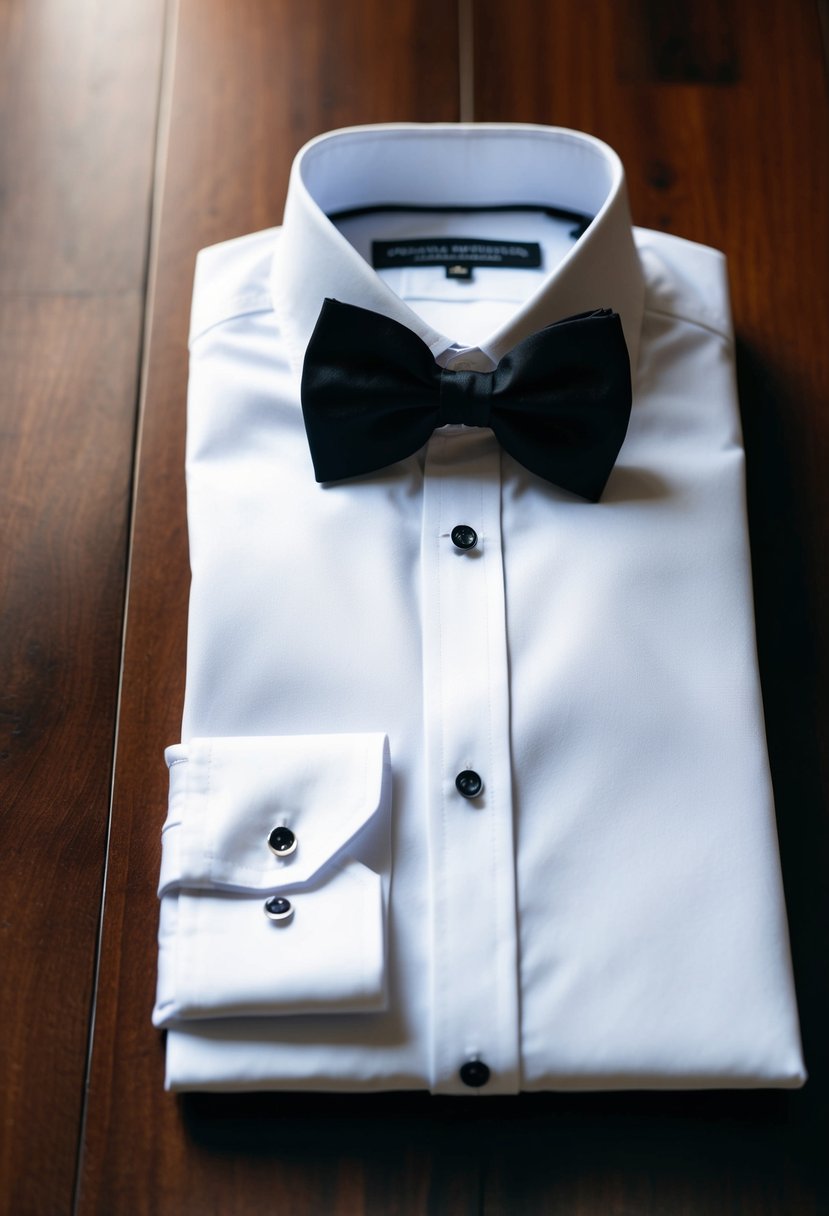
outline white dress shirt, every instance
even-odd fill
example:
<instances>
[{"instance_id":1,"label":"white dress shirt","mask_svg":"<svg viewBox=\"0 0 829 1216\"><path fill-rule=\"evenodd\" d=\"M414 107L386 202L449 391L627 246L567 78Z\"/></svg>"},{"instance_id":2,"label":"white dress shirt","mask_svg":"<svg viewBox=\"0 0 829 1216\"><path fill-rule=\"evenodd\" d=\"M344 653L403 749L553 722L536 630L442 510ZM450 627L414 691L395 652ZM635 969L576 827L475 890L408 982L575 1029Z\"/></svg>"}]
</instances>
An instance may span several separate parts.
<instances>
[{"instance_id":1,"label":"white dress shirt","mask_svg":"<svg viewBox=\"0 0 829 1216\"><path fill-rule=\"evenodd\" d=\"M167 1086L177 1089L427 1090L501 1095L519 1090L795 1086L804 1080L757 673L731 319L722 254L662 233L632 229L621 162L597 139L564 129L490 124L356 127L315 138L296 157L282 226L201 251L192 311L187 470L192 584L183 742L168 749L171 791L163 848L157 1025L167 1028ZM539 479L502 451L489 428L444 426L413 456L374 474L322 485L315 482L298 394L304 350L326 296L391 316L418 334L444 368L488 371L524 337L570 314L607 307L621 314L634 380L629 433L601 501L594 505ZM441 264L372 268L372 242L447 238L539 245L539 267L479 266L457 279ZM452 542L456 526L466 525L473 548Z\"/></svg>"}]
</instances>

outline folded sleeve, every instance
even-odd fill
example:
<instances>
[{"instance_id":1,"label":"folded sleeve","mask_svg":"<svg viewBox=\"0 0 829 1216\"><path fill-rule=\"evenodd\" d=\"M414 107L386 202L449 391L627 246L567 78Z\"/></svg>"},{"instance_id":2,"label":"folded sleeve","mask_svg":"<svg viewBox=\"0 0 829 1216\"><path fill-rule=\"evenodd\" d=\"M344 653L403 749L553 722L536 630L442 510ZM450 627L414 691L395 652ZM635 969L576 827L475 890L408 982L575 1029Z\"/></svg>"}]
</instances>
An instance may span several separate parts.
<instances>
[{"instance_id":1,"label":"folded sleeve","mask_svg":"<svg viewBox=\"0 0 829 1216\"><path fill-rule=\"evenodd\" d=\"M388 741L384 734L364 734L194 739L166 750L170 779L169 813L162 834L158 988L153 1020L160 1027L202 1018L381 1011L386 1006L385 916L390 864L390 765Z\"/></svg>"}]
</instances>

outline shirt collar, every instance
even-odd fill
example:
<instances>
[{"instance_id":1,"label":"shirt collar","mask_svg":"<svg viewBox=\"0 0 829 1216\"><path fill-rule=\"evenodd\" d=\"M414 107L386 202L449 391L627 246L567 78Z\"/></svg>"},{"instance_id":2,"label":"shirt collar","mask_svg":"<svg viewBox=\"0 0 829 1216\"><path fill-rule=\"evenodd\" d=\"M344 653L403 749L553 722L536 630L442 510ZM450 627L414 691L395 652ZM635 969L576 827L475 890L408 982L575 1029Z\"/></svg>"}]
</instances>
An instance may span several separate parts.
<instances>
[{"instance_id":1,"label":"shirt collar","mask_svg":"<svg viewBox=\"0 0 829 1216\"><path fill-rule=\"evenodd\" d=\"M293 365L298 371L324 299L330 297L384 314L413 330L438 358L455 340L433 329L383 282L327 217L326 213L391 203L456 206L525 203L588 213L595 217L567 255L505 324L479 345L495 363L522 339L563 317L600 308L612 308L620 314L633 370L636 366L644 300L644 282L633 238L623 166L613 149L593 137L569 129L518 124L387 124L340 129L313 139L298 152L292 168L282 230L273 259L271 285L273 301Z\"/></svg>"}]
</instances>

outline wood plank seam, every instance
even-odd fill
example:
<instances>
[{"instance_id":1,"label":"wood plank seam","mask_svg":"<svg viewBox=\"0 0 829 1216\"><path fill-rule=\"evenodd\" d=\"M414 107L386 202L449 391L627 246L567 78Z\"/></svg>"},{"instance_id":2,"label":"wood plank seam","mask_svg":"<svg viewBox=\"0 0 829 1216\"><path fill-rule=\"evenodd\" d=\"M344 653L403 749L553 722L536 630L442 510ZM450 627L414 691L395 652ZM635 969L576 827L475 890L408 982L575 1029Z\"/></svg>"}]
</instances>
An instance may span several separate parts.
<instances>
[{"instance_id":1,"label":"wood plank seam","mask_svg":"<svg viewBox=\"0 0 829 1216\"><path fill-rule=\"evenodd\" d=\"M83 1095L78 1135L72 1205L73 1214L78 1211L81 1195L82 1173L100 973L101 948L106 901L122 688L124 673L124 652L128 617L129 593L132 570L133 537L141 439L141 427L145 402L148 359L148 337L150 330L158 244L160 208L163 192L166 151L169 133L178 5L178 0L164 0L163 17L163 42L157 90L154 144L155 149L143 270L143 308L138 347L135 424L132 449L133 458L129 492L128 534L119 653L119 672L110 769L110 781L104 862L95 950L94 969L86 1053Z\"/></svg>"}]
</instances>

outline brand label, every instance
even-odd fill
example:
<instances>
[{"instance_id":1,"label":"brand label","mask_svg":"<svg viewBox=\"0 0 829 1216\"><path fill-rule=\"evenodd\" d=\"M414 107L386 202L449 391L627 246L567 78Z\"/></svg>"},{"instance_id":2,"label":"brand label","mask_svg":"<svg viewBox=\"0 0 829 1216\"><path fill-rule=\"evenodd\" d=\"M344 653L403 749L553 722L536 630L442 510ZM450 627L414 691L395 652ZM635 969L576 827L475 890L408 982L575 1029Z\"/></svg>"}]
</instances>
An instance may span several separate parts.
<instances>
[{"instance_id":1,"label":"brand label","mask_svg":"<svg viewBox=\"0 0 829 1216\"><path fill-rule=\"evenodd\" d=\"M372 241L372 265L376 270L408 266L444 266L451 277L467 278L472 267L517 268L535 269L541 266L541 246L535 242L508 241L473 238L440 237L389 241Z\"/></svg>"}]
</instances>

